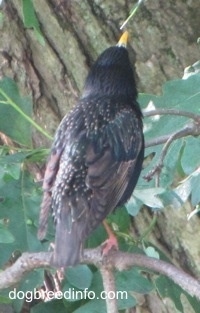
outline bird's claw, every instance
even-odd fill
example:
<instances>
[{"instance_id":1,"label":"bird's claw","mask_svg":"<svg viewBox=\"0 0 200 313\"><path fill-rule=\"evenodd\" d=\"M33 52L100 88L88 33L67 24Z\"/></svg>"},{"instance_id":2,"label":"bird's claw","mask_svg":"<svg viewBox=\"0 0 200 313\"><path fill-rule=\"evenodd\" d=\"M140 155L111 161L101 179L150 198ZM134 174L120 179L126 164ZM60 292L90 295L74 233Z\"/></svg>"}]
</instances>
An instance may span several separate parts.
<instances>
[{"instance_id":1,"label":"bird's claw","mask_svg":"<svg viewBox=\"0 0 200 313\"><path fill-rule=\"evenodd\" d=\"M108 254L110 250L115 249L113 250L118 250L119 248L117 239L114 235L110 237L104 242L103 242L101 246L102 246L102 255L104 256Z\"/></svg>"}]
</instances>

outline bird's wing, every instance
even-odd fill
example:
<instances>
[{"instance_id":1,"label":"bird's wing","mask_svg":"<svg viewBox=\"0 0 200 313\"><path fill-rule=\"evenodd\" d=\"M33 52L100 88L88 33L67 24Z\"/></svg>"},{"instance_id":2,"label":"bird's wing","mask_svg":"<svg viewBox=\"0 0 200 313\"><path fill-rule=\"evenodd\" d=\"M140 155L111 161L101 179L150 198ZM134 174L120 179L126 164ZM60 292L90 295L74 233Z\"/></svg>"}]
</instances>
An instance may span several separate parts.
<instances>
[{"instance_id":1,"label":"bird's wing","mask_svg":"<svg viewBox=\"0 0 200 313\"><path fill-rule=\"evenodd\" d=\"M49 211L50 211L52 199L51 200L52 187L55 181L57 173L59 169L60 163L60 159L64 149L65 139L66 135L66 131L69 126L69 120L65 118L64 118L61 123L56 133L54 141L49 158L47 162L45 173L43 181L43 197L41 205L39 221L38 234L38 238L41 240L45 237L48 223Z\"/></svg>"},{"instance_id":2,"label":"bird's wing","mask_svg":"<svg viewBox=\"0 0 200 313\"><path fill-rule=\"evenodd\" d=\"M45 236L48 224L48 218L50 209L52 205L52 190L56 182L65 184L64 177L62 174L71 175L70 171L70 167L67 160L62 159L64 154L67 155L76 151L77 146L83 134L84 120L81 108L77 109L73 109L68 115L64 117L58 128L56 132L55 138L52 146L50 156L48 160L44 177L43 184L43 190L44 190L42 203L41 205L39 222L38 233L38 237L41 241ZM65 164L66 166L67 169L65 169ZM69 151L72 150L72 152Z\"/></svg>"},{"instance_id":3,"label":"bird's wing","mask_svg":"<svg viewBox=\"0 0 200 313\"><path fill-rule=\"evenodd\" d=\"M43 194L43 198L41 206L39 222L38 233L38 237L41 241L45 236L46 232L48 223L49 212L51 205L51 189L57 173L59 167L59 163L61 152L55 150L50 156L47 165L44 177L43 185L43 189L44 193Z\"/></svg>"},{"instance_id":4,"label":"bird's wing","mask_svg":"<svg viewBox=\"0 0 200 313\"><path fill-rule=\"evenodd\" d=\"M93 229L117 206L126 202L131 195L136 184L141 170L143 159L143 151L144 149L143 142L142 123L136 114L129 110L124 109L117 113L116 117L110 122L108 124L104 132L104 148L95 150L96 143L88 146L86 159L86 163L88 167L86 182L88 187L92 189L93 193L90 210L91 215L86 233Z\"/></svg>"}]
</instances>

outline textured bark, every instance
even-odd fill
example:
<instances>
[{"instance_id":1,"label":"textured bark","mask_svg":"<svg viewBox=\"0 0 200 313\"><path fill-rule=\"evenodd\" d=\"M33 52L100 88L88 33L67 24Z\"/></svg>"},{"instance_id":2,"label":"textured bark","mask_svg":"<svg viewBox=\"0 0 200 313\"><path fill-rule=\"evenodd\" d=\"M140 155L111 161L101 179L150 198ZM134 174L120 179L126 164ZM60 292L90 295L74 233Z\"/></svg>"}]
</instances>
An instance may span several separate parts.
<instances>
[{"instance_id":1,"label":"textured bark","mask_svg":"<svg viewBox=\"0 0 200 313\"><path fill-rule=\"evenodd\" d=\"M100 52L116 42L119 37L119 27L127 16L135 1L111 0L104 1L100 0L67 0L33 0L36 12L45 41L43 46L37 39L33 30L24 28L23 23L21 0L5 0L2 6L3 10L3 19L0 25L0 76L8 76L14 78L20 88L21 93L32 98L34 106L34 117L38 124L46 128L49 133L53 134L61 118L74 104L80 93L89 68ZM135 64L138 78L139 91L159 93L163 82L169 79L181 77L185 67L193 63L199 59L199 49L197 43L197 37L199 33L199 0L183 1L146 1L135 17L130 21L128 28L130 35L130 55L133 63L137 60ZM200 275L199 235L200 227L198 218L194 217L189 224L186 220L186 213L190 208L178 211L166 209L159 215L157 225L151 239L183 268L196 276ZM148 224L152 214L144 210L135 220L135 232L140 233ZM136 312L156 312L157 307L159 312L170 312L167 308L153 305L151 300L147 299L143 307L149 306ZM34 140L35 146L49 146L50 142L40 134L34 131Z\"/></svg>"},{"instance_id":2,"label":"textured bark","mask_svg":"<svg viewBox=\"0 0 200 313\"><path fill-rule=\"evenodd\" d=\"M94 1L88 0L82 1L34 0L34 5L43 35L45 39L45 46L41 45L37 39L32 29L24 29L23 24L21 0L11 0L4 3L3 8L5 13L1 27L0 49L2 53L0 57L2 74L14 77L19 84L22 92L31 96L34 102L35 118L37 122L46 127L49 132L53 134L60 119L73 105L80 93L89 67L100 52L112 44L115 44L119 36L119 26L126 17L133 4L132 1ZM198 60L199 50L196 42L199 29L198 0L187 3L179 1L159 1L147 1L133 20L129 23L130 39L130 54L133 62L137 54L136 68L139 79L139 91L151 92L155 93L160 91L162 83L170 78L181 77L184 67ZM46 144L45 139L38 134L34 137L37 145Z\"/></svg>"}]
</instances>

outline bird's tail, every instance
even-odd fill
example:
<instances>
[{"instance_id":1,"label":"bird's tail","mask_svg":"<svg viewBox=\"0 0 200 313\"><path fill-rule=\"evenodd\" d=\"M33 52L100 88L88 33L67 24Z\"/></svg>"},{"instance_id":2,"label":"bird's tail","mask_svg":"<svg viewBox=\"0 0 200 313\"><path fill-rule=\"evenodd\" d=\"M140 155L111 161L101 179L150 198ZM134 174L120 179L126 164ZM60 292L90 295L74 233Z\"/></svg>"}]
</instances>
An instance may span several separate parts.
<instances>
[{"instance_id":1,"label":"bird's tail","mask_svg":"<svg viewBox=\"0 0 200 313\"><path fill-rule=\"evenodd\" d=\"M57 268L64 267L65 268L69 266L73 266L79 263L80 263L80 259L82 254L83 246L82 229L82 225L81 221L76 221L72 223L70 231L69 230L66 224L66 220L64 219L59 219L57 222L56 227L55 244L54 251L53 253L51 262L52 266L57 267Z\"/></svg>"}]
</instances>

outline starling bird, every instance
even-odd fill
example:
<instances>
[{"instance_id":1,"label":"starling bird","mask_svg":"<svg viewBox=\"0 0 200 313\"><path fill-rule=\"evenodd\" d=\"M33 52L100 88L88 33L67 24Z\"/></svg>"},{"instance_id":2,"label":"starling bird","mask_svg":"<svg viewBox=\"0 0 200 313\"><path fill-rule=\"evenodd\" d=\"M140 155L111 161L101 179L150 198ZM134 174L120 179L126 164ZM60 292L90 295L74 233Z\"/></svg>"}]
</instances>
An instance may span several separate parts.
<instances>
[{"instance_id":1,"label":"starling bird","mask_svg":"<svg viewBox=\"0 0 200 313\"><path fill-rule=\"evenodd\" d=\"M142 118L142 114L137 101L137 92L133 69L132 69L126 47L128 34L126 31L121 37L117 45L106 49L98 58L91 69L86 80L82 95L78 102L68 115L64 117L57 130L46 169L43 186L44 192L40 216L38 236L40 240L45 236L47 226L49 209L52 209L55 223L55 246L52 259L52 266L63 267L78 264L85 240L98 225L116 208L124 204L130 197L134 189L141 171L144 155L144 144Z\"/></svg>"}]
</instances>

